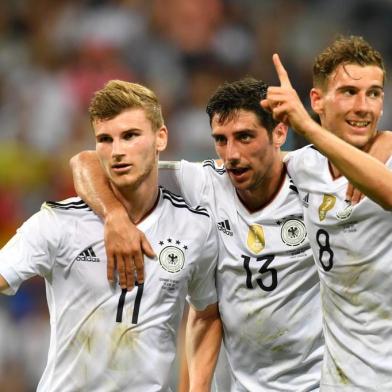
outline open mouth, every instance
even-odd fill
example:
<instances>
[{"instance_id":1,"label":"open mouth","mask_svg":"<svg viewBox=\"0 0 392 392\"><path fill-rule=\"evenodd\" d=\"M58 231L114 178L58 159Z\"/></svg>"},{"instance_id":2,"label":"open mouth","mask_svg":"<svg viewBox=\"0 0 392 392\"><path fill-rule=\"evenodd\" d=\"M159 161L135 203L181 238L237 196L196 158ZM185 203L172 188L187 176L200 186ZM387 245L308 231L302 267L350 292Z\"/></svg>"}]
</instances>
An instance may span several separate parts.
<instances>
[{"instance_id":1,"label":"open mouth","mask_svg":"<svg viewBox=\"0 0 392 392\"><path fill-rule=\"evenodd\" d=\"M239 178L247 172L250 170L247 168L230 168L232 169L227 169L230 174L234 177Z\"/></svg>"},{"instance_id":2,"label":"open mouth","mask_svg":"<svg viewBox=\"0 0 392 392\"><path fill-rule=\"evenodd\" d=\"M370 121L357 121L347 120L347 122L350 126L358 128L364 128L370 125Z\"/></svg>"}]
</instances>

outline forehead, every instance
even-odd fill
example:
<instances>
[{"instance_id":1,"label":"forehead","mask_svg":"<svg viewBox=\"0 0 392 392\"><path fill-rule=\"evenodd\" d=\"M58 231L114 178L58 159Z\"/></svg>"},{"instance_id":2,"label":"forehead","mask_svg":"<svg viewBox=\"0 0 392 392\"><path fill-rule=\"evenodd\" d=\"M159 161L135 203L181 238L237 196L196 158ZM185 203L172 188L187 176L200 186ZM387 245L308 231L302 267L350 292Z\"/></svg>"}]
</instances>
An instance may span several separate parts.
<instances>
[{"instance_id":1,"label":"forehead","mask_svg":"<svg viewBox=\"0 0 392 392\"><path fill-rule=\"evenodd\" d=\"M259 120L257 116L254 112L246 110L240 109L228 117L223 123L219 121L220 117L219 114L215 114L212 119L211 125L212 129L212 134L230 133L248 130L260 131L264 130L266 131L265 127L261 125Z\"/></svg>"},{"instance_id":2,"label":"forehead","mask_svg":"<svg viewBox=\"0 0 392 392\"><path fill-rule=\"evenodd\" d=\"M105 133L114 134L115 132L119 132L132 129L138 129L142 130L147 129L152 129L151 121L147 118L147 114L143 108L131 108L123 111L112 119L104 120L98 120L94 121L93 126L96 134L101 133Z\"/></svg>"},{"instance_id":3,"label":"forehead","mask_svg":"<svg viewBox=\"0 0 392 392\"><path fill-rule=\"evenodd\" d=\"M330 76L328 82L327 89L335 89L344 86L355 86L361 88L379 87L383 87L384 74L382 69L380 67L373 65L362 66L357 64L340 64L336 69Z\"/></svg>"}]
</instances>

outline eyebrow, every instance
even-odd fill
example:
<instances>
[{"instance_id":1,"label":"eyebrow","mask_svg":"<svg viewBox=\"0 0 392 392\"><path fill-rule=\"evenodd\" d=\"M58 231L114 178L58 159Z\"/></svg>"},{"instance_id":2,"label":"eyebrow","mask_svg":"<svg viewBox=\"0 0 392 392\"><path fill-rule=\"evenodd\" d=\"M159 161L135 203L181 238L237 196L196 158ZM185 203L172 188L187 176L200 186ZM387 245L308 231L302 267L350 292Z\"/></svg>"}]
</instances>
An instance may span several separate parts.
<instances>
[{"instance_id":1,"label":"eyebrow","mask_svg":"<svg viewBox=\"0 0 392 392\"><path fill-rule=\"evenodd\" d=\"M348 84L344 85L343 85L337 88L337 90L354 89L359 89L359 87L354 85ZM384 91L384 86L380 85L371 85L367 90L373 89L377 89L383 91Z\"/></svg>"}]
</instances>

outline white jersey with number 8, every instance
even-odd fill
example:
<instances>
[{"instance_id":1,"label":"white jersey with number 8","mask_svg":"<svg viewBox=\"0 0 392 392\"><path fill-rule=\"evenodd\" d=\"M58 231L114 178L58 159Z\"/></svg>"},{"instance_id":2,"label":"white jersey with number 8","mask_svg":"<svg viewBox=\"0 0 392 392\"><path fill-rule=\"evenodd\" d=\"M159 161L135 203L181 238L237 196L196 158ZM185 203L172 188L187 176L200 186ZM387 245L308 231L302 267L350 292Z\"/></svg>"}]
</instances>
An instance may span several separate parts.
<instances>
[{"instance_id":1,"label":"white jersey with number 8","mask_svg":"<svg viewBox=\"0 0 392 392\"><path fill-rule=\"evenodd\" d=\"M348 182L344 176L333 180L330 172L328 160L311 145L287 155L288 171L298 189L303 203L305 222L320 274L326 348L322 379L322 391L366 391L383 392L392 391L392 249L390 236L392 229L392 215L366 197L359 204L352 206L345 199ZM392 168L392 159L387 164Z\"/></svg>"}]
</instances>

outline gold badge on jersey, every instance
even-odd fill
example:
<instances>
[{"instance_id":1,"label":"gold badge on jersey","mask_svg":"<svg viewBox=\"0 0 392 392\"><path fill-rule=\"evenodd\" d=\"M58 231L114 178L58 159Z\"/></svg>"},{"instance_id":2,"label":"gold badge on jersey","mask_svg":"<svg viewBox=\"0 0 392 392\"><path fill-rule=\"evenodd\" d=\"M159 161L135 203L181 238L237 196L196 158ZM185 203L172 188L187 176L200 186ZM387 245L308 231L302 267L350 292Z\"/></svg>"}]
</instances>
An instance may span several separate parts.
<instances>
[{"instance_id":1,"label":"gold badge on jersey","mask_svg":"<svg viewBox=\"0 0 392 392\"><path fill-rule=\"evenodd\" d=\"M331 210L334 206L336 201L336 197L332 195L328 194L324 194L323 196L323 200L320 206L319 207L319 217L320 221L323 221L326 217L327 212Z\"/></svg>"},{"instance_id":2,"label":"gold badge on jersey","mask_svg":"<svg viewBox=\"0 0 392 392\"><path fill-rule=\"evenodd\" d=\"M265 240L264 231L262 226L257 224L252 224L249 228L247 239L247 245L250 250L254 253L258 254L259 253L264 249L265 245Z\"/></svg>"}]
</instances>

